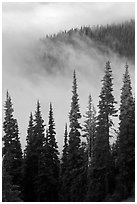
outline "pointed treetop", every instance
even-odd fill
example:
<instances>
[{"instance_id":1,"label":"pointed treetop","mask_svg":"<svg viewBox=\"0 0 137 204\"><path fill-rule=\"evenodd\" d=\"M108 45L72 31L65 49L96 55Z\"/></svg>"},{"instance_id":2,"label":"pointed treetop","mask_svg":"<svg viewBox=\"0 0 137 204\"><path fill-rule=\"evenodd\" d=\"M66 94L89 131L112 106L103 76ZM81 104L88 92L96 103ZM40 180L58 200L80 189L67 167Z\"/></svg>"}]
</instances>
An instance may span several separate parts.
<instances>
[{"instance_id":1,"label":"pointed treetop","mask_svg":"<svg viewBox=\"0 0 137 204\"><path fill-rule=\"evenodd\" d=\"M9 93L7 89L6 96L7 100L9 97Z\"/></svg>"},{"instance_id":2,"label":"pointed treetop","mask_svg":"<svg viewBox=\"0 0 137 204\"><path fill-rule=\"evenodd\" d=\"M74 68L73 77L76 78L76 72Z\"/></svg>"},{"instance_id":3,"label":"pointed treetop","mask_svg":"<svg viewBox=\"0 0 137 204\"><path fill-rule=\"evenodd\" d=\"M33 116L31 111L30 114L30 118L33 119Z\"/></svg>"},{"instance_id":4,"label":"pointed treetop","mask_svg":"<svg viewBox=\"0 0 137 204\"><path fill-rule=\"evenodd\" d=\"M118 116L116 115L115 115L117 111L115 107L115 104L117 104L113 95L113 81L112 72L110 64L109 60L107 63L106 61L105 74L102 81L103 83L99 97L100 98L98 106L99 108L99 113L98 118L101 123L101 120L100 120L103 116L105 119L106 115L105 117L106 114L110 116Z\"/></svg>"},{"instance_id":5,"label":"pointed treetop","mask_svg":"<svg viewBox=\"0 0 137 204\"><path fill-rule=\"evenodd\" d=\"M106 75L107 77L109 75L110 77L112 72L111 68L110 61L107 61L106 63L105 70L105 74L104 79Z\"/></svg>"},{"instance_id":6,"label":"pointed treetop","mask_svg":"<svg viewBox=\"0 0 137 204\"><path fill-rule=\"evenodd\" d=\"M40 108L40 102L38 98L37 103L37 107Z\"/></svg>"},{"instance_id":7,"label":"pointed treetop","mask_svg":"<svg viewBox=\"0 0 137 204\"><path fill-rule=\"evenodd\" d=\"M73 83L72 87L72 91L73 95L72 94L71 109L69 115L70 122L70 126L71 128L74 124L73 125L71 124L76 122L77 124L76 126L80 128L80 126L78 122L78 119L82 118L81 117L80 111L79 108L80 110L79 106L79 102L78 104L79 99L77 91L77 82L75 70L74 69Z\"/></svg>"},{"instance_id":8,"label":"pointed treetop","mask_svg":"<svg viewBox=\"0 0 137 204\"><path fill-rule=\"evenodd\" d=\"M125 68L124 79L125 81L125 79L130 80L129 69L127 62L126 63Z\"/></svg>"},{"instance_id":9,"label":"pointed treetop","mask_svg":"<svg viewBox=\"0 0 137 204\"><path fill-rule=\"evenodd\" d=\"M127 63L126 62L125 68L125 72L123 77L123 81L126 86L128 86L129 89L132 90L131 83L131 81L129 71L129 67Z\"/></svg>"},{"instance_id":10,"label":"pointed treetop","mask_svg":"<svg viewBox=\"0 0 137 204\"><path fill-rule=\"evenodd\" d=\"M127 61L125 66L126 72L130 72L128 70L128 66Z\"/></svg>"},{"instance_id":11,"label":"pointed treetop","mask_svg":"<svg viewBox=\"0 0 137 204\"><path fill-rule=\"evenodd\" d=\"M11 102L11 98L7 89L6 96L6 100Z\"/></svg>"},{"instance_id":12,"label":"pointed treetop","mask_svg":"<svg viewBox=\"0 0 137 204\"><path fill-rule=\"evenodd\" d=\"M33 117L32 112L30 112L30 116L29 125L27 131L27 139L26 137L27 145L31 142L31 141L33 137L33 127L34 129L33 124ZM26 147L26 149L27 149L27 148Z\"/></svg>"},{"instance_id":13,"label":"pointed treetop","mask_svg":"<svg viewBox=\"0 0 137 204\"><path fill-rule=\"evenodd\" d=\"M37 101L36 111L35 112L35 116L39 117L40 116L41 118L40 114L41 115L40 107L41 109L41 107L39 99Z\"/></svg>"},{"instance_id":14,"label":"pointed treetop","mask_svg":"<svg viewBox=\"0 0 137 204\"><path fill-rule=\"evenodd\" d=\"M50 110L52 110L52 103L50 101Z\"/></svg>"},{"instance_id":15,"label":"pointed treetop","mask_svg":"<svg viewBox=\"0 0 137 204\"><path fill-rule=\"evenodd\" d=\"M54 127L53 128L54 130L55 123L54 122L53 111L53 107L51 102L50 103L49 117L49 127L50 125Z\"/></svg>"},{"instance_id":16,"label":"pointed treetop","mask_svg":"<svg viewBox=\"0 0 137 204\"><path fill-rule=\"evenodd\" d=\"M65 129L67 132L67 124L66 122Z\"/></svg>"},{"instance_id":17,"label":"pointed treetop","mask_svg":"<svg viewBox=\"0 0 137 204\"><path fill-rule=\"evenodd\" d=\"M47 144L53 148L58 148L55 136L56 134L55 128L55 124L53 114L52 104L50 101L49 119L48 124L48 129L46 133L47 133L47 139L46 137L47 143Z\"/></svg>"},{"instance_id":18,"label":"pointed treetop","mask_svg":"<svg viewBox=\"0 0 137 204\"><path fill-rule=\"evenodd\" d=\"M50 120L49 121L51 121L51 120L54 121L53 116L53 107L51 102L50 101L50 105L49 116Z\"/></svg>"},{"instance_id":19,"label":"pointed treetop","mask_svg":"<svg viewBox=\"0 0 137 204\"><path fill-rule=\"evenodd\" d=\"M92 123L95 119L96 111L94 106L92 100L91 94L89 94L89 98L88 103L86 114L83 116L87 119L84 121L85 123L84 127L85 125L84 132L86 127L86 131L88 127L90 130L93 125Z\"/></svg>"},{"instance_id":20,"label":"pointed treetop","mask_svg":"<svg viewBox=\"0 0 137 204\"><path fill-rule=\"evenodd\" d=\"M73 84L72 89L73 87L72 93L77 94L77 82L76 73L74 69L73 78Z\"/></svg>"},{"instance_id":21,"label":"pointed treetop","mask_svg":"<svg viewBox=\"0 0 137 204\"><path fill-rule=\"evenodd\" d=\"M89 97L92 101L92 99L91 94L90 92Z\"/></svg>"},{"instance_id":22,"label":"pointed treetop","mask_svg":"<svg viewBox=\"0 0 137 204\"><path fill-rule=\"evenodd\" d=\"M92 98L90 93L89 95L89 102L88 106L89 110L91 110L92 102Z\"/></svg>"},{"instance_id":23,"label":"pointed treetop","mask_svg":"<svg viewBox=\"0 0 137 204\"><path fill-rule=\"evenodd\" d=\"M8 114L10 114L12 118L13 115L12 114L14 110L13 107L13 106L10 95L9 94L8 90L7 89L6 95L6 99L4 107L6 112L5 111L6 116Z\"/></svg>"},{"instance_id":24,"label":"pointed treetop","mask_svg":"<svg viewBox=\"0 0 137 204\"><path fill-rule=\"evenodd\" d=\"M121 90L122 90L121 100L127 100L127 96L128 98L129 96L133 98L132 91L131 81L130 77L128 64L126 62L125 68L125 72L123 76L123 86Z\"/></svg>"},{"instance_id":25,"label":"pointed treetop","mask_svg":"<svg viewBox=\"0 0 137 204\"><path fill-rule=\"evenodd\" d=\"M110 63L112 63L108 60L106 63L107 66L110 67Z\"/></svg>"}]
</instances>

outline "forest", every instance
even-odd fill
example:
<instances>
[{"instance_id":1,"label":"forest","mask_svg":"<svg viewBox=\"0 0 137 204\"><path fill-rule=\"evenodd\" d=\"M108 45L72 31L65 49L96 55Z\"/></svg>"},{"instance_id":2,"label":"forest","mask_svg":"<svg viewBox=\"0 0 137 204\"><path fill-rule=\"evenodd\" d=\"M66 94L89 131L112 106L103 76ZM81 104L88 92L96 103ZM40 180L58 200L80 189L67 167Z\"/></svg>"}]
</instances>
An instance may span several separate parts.
<instances>
[{"instance_id":1,"label":"forest","mask_svg":"<svg viewBox=\"0 0 137 204\"><path fill-rule=\"evenodd\" d=\"M128 59L133 61L134 63L135 57L135 22L134 20L130 20L122 23L116 24L112 24L104 26L105 25L89 26L84 26L80 28L71 29L67 31L56 33L58 34L51 35L47 35L46 38L48 38L55 42L60 41L70 44L76 44L76 43L73 37L79 37L80 39L88 42L89 39L94 41L95 42L97 47L103 52L108 52L110 48L111 49L122 57L123 56L127 57Z\"/></svg>"},{"instance_id":2,"label":"forest","mask_svg":"<svg viewBox=\"0 0 137 204\"><path fill-rule=\"evenodd\" d=\"M64 141L63 151L59 153L59 149L56 137L56 128L52 102L49 105L48 125L46 127L42 116L40 100L37 101L35 113L30 113L26 138L26 145L24 151L21 147L19 129L17 120L14 116L14 110L10 94L7 90L6 99L4 106L3 134L2 163L2 201L5 202L95 202L117 202L122 201L130 197L134 197L135 191L135 98L132 92L132 85L130 75L130 68L127 62L125 62L125 71L123 74L123 86L118 88L121 89L119 109L115 107L117 103L113 94L113 71L109 60L104 66L104 76L102 79L102 86L100 90L99 100L97 105L98 111L94 108L92 92L89 96L87 107L84 117L84 124L79 121L83 117L80 111L77 74L74 69L72 83L72 96L70 104L69 120L69 124L66 123L62 137ZM134 35L134 21L132 21L116 25L114 24L105 26L85 27L78 29L72 29L68 31L61 32L55 35L45 36L53 41L66 41L66 43L73 43L72 35L78 35L82 38L94 40L97 44L105 45L107 49L111 49L130 61L134 61L135 52L134 47L135 42ZM115 131L116 137L116 141L110 145L111 131ZM118 130L114 130L114 118L118 118L119 122Z\"/></svg>"}]
</instances>

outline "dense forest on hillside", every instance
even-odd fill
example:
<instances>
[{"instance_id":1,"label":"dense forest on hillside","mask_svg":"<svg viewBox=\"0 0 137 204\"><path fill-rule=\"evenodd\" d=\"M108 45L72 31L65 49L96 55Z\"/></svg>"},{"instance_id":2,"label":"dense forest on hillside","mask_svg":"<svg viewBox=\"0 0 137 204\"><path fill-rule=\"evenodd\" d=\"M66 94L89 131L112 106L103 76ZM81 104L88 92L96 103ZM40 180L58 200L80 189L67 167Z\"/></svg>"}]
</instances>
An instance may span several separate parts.
<instances>
[{"instance_id":1,"label":"dense forest on hillside","mask_svg":"<svg viewBox=\"0 0 137 204\"><path fill-rule=\"evenodd\" d=\"M61 128L65 130L62 139L64 142L63 151L59 152L58 144L56 138L56 126L54 118L54 104L50 103L49 107L48 124L45 126L41 110L41 105L39 100L37 101L35 113L30 113L26 138L26 146L23 151L21 147L19 129L17 120L14 116L14 110L11 97L7 90L6 99L4 106L3 139L2 157L3 155L2 166L2 202L18 202L22 201L29 202L103 202L107 201L112 202L122 201L130 197L134 197L135 191L135 98L133 97L129 66L125 61L125 71L123 74L123 86L118 88L121 90L119 109L116 109L117 100L116 102L113 92L113 71L109 60L102 66L102 70L104 67L104 75L102 79L102 84L98 98L98 113L95 108L94 99L91 92L87 101L87 110L84 116L84 123L80 122L82 117L79 104L78 83L77 74L74 69L72 84L72 97L70 102L69 123ZM88 43L90 39L96 41L100 48L104 46L116 52L130 60L134 60L135 47L134 34L134 21L132 21L116 25L88 27L83 27L79 29L73 29L50 36L45 37L53 42L61 41L76 46L76 36ZM115 131L117 138L114 144L110 145L111 132L114 127L114 118L119 119L119 128ZM45 56L45 60L49 59L51 56Z\"/></svg>"},{"instance_id":2,"label":"dense forest on hillside","mask_svg":"<svg viewBox=\"0 0 137 204\"><path fill-rule=\"evenodd\" d=\"M79 37L79 39L88 42L89 39L96 42L96 46L104 52L109 52L108 48L112 49L113 51L117 53L121 56L124 56L134 61L135 55L135 22L136 21L132 20L124 23L114 24L104 26L104 25L99 26L99 25L91 27L92 26L84 26L80 28L71 29L67 31L66 30L53 35L47 35L46 37L50 39L54 42L59 42L57 41L63 42L74 45L76 45L76 40L74 39Z\"/></svg>"}]
</instances>

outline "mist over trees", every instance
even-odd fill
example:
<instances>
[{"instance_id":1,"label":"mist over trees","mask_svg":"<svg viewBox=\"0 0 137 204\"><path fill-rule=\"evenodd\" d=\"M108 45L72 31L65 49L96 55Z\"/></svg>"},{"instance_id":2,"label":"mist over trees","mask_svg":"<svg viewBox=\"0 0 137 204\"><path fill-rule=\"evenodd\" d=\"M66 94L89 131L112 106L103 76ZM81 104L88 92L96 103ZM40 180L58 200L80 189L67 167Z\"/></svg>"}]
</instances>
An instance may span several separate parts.
<instances>
[{"instance_id":1,"label":"mist over trees","mask_svg":"<svg viewBox=\"0 0 137 204\"><path fill-rule=\"evenodd\" d=\"M123 76L123 85L121 90L119 109L114 108L117 102L113 93L113 72L110 61L107 61L105 65L101 65L104 70L104 76L102 79L102 86L100 89L99 101L97 105L99 111L95 110L94 97L91 92L87 101L87 106L83 117L80 110L80 97L78 93L78 81L76 71L73 72L72 89L72 97L70 102L69 123L68 125L65 120L62 128L65 134L60 136L64 142L62 153L58 149L58 144L56 140L56 128L54 120L54 104L50 102L49 107L48 124L45 124L42 115L40 101L37 101L35 114L31 113L28 119L28 126L26 138L26 146L24 150L21 149L20 137L17 119L14 118L14 111L11 97L7 91L5 104L4 106L3 139L2 157L3 155L2 166L2 202L17 202L21 201L30 202L103 202L108 201L112 202L121 201L131 196L134 196L135 180L135 99L133 95L128 63L125 64L125 72ZM134 33L132 29L134 28L134 21L130 21L122 24L116 25L98 26L93 28L87 27L83 27L80 29L74 29L52 36L46 36L54 41L59 40L66 40L70 44L72 39L71 36L76 33L82 37L86 36L97 41L118 52L120 56L125 56L130 60L134 58ZM119 119L119 127L115 132L116 136L116 140L112 145L110 142L114 125L113 117ZM59 105L64 105L62 100ZM82 117L85 122L80 122ZM129 35L130 31L132 35Z\"/></svg>"},{"instance_id":2,"label":"mist over trees","mask_svg":"<svg viewBox=\"0 0 137 204\"><path fill-rule=\"evenodd\" d=\"M77 44L75 40L75 38L79 37L81 41L82 40L83 40L88 43L88 40L94 41L97 47L103 52L109 52L109 48L121 56L124 56L133 61L134 63L135 57L135 22L136 21L132 20L131 21L127 21L123 23L107 25L99 25L91 27L89 26L83 26L80 28L73 28L67 31L65 30L64 32L62 31L59 33L52 35L47 35L46 37L50 39L51 41L56 42L64 42L76 46Z\"/></svg>"}]
</instances>

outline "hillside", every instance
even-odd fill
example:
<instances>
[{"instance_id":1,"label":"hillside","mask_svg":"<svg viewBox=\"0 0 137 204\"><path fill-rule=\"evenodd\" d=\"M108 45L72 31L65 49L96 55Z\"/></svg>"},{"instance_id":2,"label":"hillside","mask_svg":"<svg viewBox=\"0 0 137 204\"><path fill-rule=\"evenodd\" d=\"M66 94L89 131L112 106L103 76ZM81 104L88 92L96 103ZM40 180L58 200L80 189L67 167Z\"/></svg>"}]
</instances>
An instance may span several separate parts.
<instances>
[{"instance_id":1,"label":"hillside","mask_svg":"<svg viewBox=\"0 0 137 204\"><path fill-rule=\"evenodd\" d=\"M73 45L73 46L77 46L76 39L77 38L89 44L89 40L95 43L97 48L101 50L100 51L104 52L108 52L110 48L113 52L114 52L120 55L119 56L125 57L134 62L135 56L135 22L136 21L132 20L131 21L127 21L123 23L107 25L103 26L104 25L99 26L99 25L91 27L92 26L84 26L80 28L74 28L67 31L66 30L53 35L48 35L47 34L46 39L50 39L51 41L55 43L60 42Z\"/></svg>"}]
</instances>

